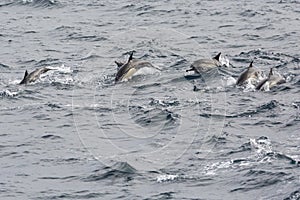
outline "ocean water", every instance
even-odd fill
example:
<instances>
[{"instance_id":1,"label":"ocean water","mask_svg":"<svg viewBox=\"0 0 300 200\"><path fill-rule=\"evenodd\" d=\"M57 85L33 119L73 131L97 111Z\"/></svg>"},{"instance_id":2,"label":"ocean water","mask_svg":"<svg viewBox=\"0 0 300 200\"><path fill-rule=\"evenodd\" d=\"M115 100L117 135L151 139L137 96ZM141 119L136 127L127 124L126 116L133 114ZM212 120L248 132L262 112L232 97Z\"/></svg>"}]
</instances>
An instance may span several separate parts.
<instances>
[{"instance_id":1,"label":"ocean water","mask_svg":"<svg viewBox=\"0 0 300 200\"><path fill-rule=\"evenodd\" d=\"M0 199L250 199L278 199L293 200L300 199L300 101L299 97L300 73L300 4L299 0L235 1L203 0L172 1L56 0L1 0L0 5L1 30L0 69ZM272 67L286 78L287 82L268 91L256 91L250 87L237 87L234 83L238 76L253 60L255 66L266 72ZM114 79L117 69L114 61L127 61L130 51L134 51L134 57L150 61L158 69L145 69L128 81L115 84ZM193 76L185 72L196 59L214 57L219 51L230 60L230 67L200 76ZM27 85L19 85L26 69L30 71L42 67L52 67L51 71L44 73L37 82Z\"/></svg>"}]
</instances>

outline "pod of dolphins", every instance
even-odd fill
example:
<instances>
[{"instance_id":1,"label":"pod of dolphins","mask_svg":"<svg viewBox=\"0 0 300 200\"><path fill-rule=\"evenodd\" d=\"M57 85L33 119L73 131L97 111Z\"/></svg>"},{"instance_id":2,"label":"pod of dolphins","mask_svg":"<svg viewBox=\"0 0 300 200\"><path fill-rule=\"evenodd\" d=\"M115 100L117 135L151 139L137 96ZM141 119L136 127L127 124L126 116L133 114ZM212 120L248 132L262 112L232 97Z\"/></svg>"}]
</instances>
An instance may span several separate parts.
<instances>
[{"instance_id":1,"label":"pod of dolphins","mask_svg":"<svg viewBox=\"0 0 300 200\"><path fill-rule=\"evenodd\" d=\"M255 85L257 90L268 90L275 86L286 82L284 77L277 72L273 71L273 68L271 68L267 77L263 78L263 72L257 68L253 66L253 60L246 69L241 73L236 82L236 85L241 86L246 83L250 83ZM141 59L137 59L133 58L133 51L132 51L126 63L115 61L117 65L118 69L115 78L115 83L123 81L128 80L140 69L145 67L152 68L157 68L149 62ZM218 53L216 56L210 59L200 59L195 61L191 64L190 69L187 69L186 72L192 71L197 74L201 74L206 72L212 69L224 66L221 61L221 53ZM46 67L42 67L44 68L37 69L30 73L26 69L23 80L18 84L28 84L35 81L39 78L41 74L45 73L51 69ZM228 68L229 66L224 65Z\"/></svg>"}]
</instances>

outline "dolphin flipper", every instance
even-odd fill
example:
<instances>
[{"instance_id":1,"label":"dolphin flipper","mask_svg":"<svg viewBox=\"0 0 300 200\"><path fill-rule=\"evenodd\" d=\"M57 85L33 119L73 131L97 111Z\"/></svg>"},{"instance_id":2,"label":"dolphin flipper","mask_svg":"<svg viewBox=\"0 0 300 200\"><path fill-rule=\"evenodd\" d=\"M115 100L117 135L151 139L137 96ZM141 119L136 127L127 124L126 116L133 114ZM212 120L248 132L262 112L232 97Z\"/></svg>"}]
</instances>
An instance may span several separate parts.
<instances>
[{"instance_id":1,"label":"dolphin flipper","mask_svg":"<svg viewBox=\"0 0 300 200\"><path fill-rule=\"evenodd\" d=\"M115 60L115 64L117 64L118 69L124 65L124 63L116 61Z\"/></svg>"}]
</instances>

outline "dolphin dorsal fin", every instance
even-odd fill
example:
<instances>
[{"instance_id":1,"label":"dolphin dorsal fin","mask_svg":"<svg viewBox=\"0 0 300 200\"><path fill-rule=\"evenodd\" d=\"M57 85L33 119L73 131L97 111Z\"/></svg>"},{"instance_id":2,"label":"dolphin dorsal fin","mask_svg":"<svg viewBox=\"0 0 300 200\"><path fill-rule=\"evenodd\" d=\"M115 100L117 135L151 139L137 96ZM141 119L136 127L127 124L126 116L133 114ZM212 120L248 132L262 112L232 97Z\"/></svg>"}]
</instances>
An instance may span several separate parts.
<instances>
[{"instance_id":1,"label":"dolphin dorsal fin","mask_svg":"<svg viewBox=\"0 0 300 200\"><path fill-rule=\"evenodd\" d=\"M133 53L135 52L132 51L128 60L129 63L133 58Z\"/></svg>"},{"instance_id":2,"label":"dolphin dorsal fin","mask_svg":"<svg viewBox=\"0 0 300 200\"><path fill-rule=\"evenodd\" d=\"M24 80L28 75L28 71L26 69L24 76Z\"/></svg>"},{"instance_id":3,"label":"dolphin dorsal fin","mask_svg":"<svg viewBox=\"0 0 300 200\"><path fill-rule=\"evenodd\" d=\"M253 66L253 61L250 62L252 63L250 63L248 68L252 68Z\"/></svg>"},{"instance_id":4,"label":"dolphin dorsal fin","mask_svg":"<svg viewBox=\"0 0 300 200\"><path fill-rule=\"evenodd\" d=\"M28 71L26 69L24 76L24 77L20 83L21 84L25 84L26 82L26 78L28 75Z\"/></svg>"},{"instance_id":5,"label":"dolphin dorsal fin","mask_svg":"<svg viewBox=\"0 0 300 200\"><path fill-rule=\"evenodd\" d=\"M273 75L273 68L270 68L269 77L272 75Z\"/></svg>"},{"instance_id":6,"label":"dolphin dorsal fin","mask_svg":"<svg viewBox=\"0 0 300 200\"><path fill-rule=\"evenodd\" d=\"M221 52L217 54L214 58L215 59L218 61L219 61L221 53Z\"/></svg>"}]
</instances>

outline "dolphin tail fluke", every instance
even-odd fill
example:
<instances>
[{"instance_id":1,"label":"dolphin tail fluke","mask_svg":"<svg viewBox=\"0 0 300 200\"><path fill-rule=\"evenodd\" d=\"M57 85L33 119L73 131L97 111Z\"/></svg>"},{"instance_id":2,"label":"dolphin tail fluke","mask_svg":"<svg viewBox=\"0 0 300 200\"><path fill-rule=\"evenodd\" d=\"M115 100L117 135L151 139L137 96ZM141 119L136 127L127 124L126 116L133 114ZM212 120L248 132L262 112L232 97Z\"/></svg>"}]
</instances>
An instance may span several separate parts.
<instances>
[{"instance_id":1,"label":"dolphin tail fluke","mask_svg":"<svg viewBox=\"0 0 300 200\"><path fill-rule=\"evenodd\" d=\"M214 58L215 59L219 61L221 60L219 60L220 58L221 52L217 54Z\"/></svg>"},{"instance_id":2,"label":"dolphin tail fluke","mask_svg":"<svg viewBox=\"0 0 300 200\"><path fill-rule=\"evenodd\" d=\"M114 62L116 63L118 68L119 68L124 65L124 63L116 61Z\"/></svg>"},{"instance_id":3,"label":"dolphin tail fluke","mask_svg":"<svg viewBox=\"0 0 300 200\"><path fill-rule=\"evenodd\" d=\"M21 84L25 84L27 76L28 76L28 71L26 69L24 76L24 77L20 83Z\"/></svg>"}]
</instances>

